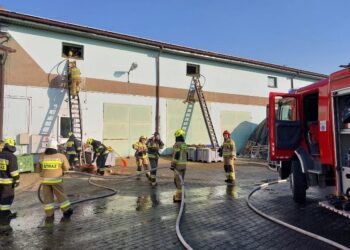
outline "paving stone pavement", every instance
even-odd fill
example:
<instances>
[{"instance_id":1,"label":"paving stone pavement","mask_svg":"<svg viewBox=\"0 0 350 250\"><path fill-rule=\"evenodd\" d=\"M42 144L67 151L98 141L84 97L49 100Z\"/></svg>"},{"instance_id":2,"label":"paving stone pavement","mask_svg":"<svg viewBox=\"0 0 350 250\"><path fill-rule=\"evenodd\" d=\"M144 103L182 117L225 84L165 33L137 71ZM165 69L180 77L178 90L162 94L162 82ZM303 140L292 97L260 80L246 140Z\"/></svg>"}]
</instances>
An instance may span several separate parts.
<instances>
[{"instance_id":1,"label":"paving stone pavement","mask_svg":"<svg viewBox=\"0 0 350 250\"><path fill-rule=\"evenodd\" d=\"M158 187L152 188L144 176L139 182L134 177L126 180L99 180L95 182L118 189L119 193L115 196L103 199L81 203L74 206L74 213L70 221L61 222L61 213L56 211L55 225L51 228L43 227L43 210L36 197L37 185L31 185L17 193L14 207L18 212L18 218L11 221L11 230L0 229L0 249L183 249L177 238L175 230L176 219L180 206L171 202L174 191L173 174L167 167L158 171ZM181 224L181 231L186 241L195 249L333 249L328 245L273 223L261 217L248 208L245 200L250 191L258 184L277 178L277 174L264 167L249 162L237 166L238 186L234 187L225 185L222 163L189 163L185 178L187 191L185 211ZM317 202L324 197L316 190L309 190L307 203L303 206L298 206L293 203L288 184L278 184L255 193L251 200L256 207L271 215L290 223L330 238L350 247L350 221L317 206ZM104 194L108 191L89 185L85 177L66 177L65 186L71 200L86 198L92 195ZM170 164L164 159L159 166L166 167Z\"/></svg>"}]
</instances>

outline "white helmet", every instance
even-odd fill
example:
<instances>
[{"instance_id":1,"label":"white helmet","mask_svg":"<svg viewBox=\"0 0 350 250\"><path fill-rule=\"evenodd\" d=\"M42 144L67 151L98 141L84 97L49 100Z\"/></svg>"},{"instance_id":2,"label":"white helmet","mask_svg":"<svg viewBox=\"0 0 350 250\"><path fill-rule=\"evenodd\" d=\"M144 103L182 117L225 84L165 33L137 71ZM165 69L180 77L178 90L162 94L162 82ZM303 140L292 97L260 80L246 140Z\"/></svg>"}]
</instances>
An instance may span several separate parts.
<instances>
[{"instance_id":1,"label":"white helmet","mask_svg":"<svg viewBox=\"0 0 350 250\"><path fill-rule=\"evenodd\" d=\"M47 148L54 149L56 149L57 151L58 147L58 143L56 139L50 139L50 140L47 145Z\"/></svg>"}]
</instances>

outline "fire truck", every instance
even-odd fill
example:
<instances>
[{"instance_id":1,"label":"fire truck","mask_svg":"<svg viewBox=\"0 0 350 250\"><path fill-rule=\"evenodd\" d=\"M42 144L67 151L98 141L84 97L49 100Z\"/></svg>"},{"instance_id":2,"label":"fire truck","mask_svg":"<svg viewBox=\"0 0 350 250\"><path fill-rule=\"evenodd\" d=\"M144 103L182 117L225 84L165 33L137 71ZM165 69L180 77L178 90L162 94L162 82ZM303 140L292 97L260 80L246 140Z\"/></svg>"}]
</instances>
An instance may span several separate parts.
<instances>
[{"instance_id":1,"label":"fire truck","mask_svg":"<svg viewBox=\"0 0 350 250\"><path fill-rule=\"evenodd\" d=\"M294 201L298 203L304 203L306 199L306 190L311 186L327 187L332 186L333 194L329 200L322 205L341 211L350 211L350 202L346 200L350 197L350 66L332 74L327 78L302 88L285 93L270 93L269 98L268 118L269 138L269 155L271 161L279 162L278 167L281 180L289 177Z\"/></svg>"}]
</instances>

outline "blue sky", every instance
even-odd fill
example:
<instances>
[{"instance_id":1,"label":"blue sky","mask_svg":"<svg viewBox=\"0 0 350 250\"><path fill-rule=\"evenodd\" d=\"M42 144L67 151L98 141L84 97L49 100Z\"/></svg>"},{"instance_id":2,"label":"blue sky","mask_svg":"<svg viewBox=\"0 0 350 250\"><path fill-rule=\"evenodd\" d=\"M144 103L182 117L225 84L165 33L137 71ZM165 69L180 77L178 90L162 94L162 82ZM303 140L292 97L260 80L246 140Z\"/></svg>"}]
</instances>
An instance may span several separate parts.
<instances>
[{"instance_id":1,"label":"blue sky","mask_svg":"<svg viewBox=\"0 0 350 250\"><path fill-rule=\"evenodd\" d=\"M350 63L350 34L349 30L350 18L350 0L344 0L321 1L317 0L208 0L130 0L70 1L64 0L56 1L32 0L28 1L5 0L0 3L6 10L77 24L150 39L190 47L251 59L327 74L339 69L338 65Z\"/></svg>"}]
</instances>

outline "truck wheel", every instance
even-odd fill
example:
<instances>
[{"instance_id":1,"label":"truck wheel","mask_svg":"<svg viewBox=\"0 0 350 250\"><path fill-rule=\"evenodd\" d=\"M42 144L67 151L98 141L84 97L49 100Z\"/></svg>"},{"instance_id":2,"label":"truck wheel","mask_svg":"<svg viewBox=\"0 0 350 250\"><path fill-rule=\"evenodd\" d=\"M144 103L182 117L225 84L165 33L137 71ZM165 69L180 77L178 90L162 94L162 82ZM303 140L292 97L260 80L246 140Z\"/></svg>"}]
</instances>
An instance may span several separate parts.
<instances>
[{"instance_id":1,"label":"truck wheel","mask_svg":"<svg viewBox=\"0 0 350 250\"><path fill-rule=\"evenodd\" d=\"M307 186L306 177L304 173L302 171L300 162L297 160L293 160L292 163L292 170L290 179L291 187L293 194L293 200L297 203L305 203L306 197L306 192Z\"/></svg>"}]
</instances>

